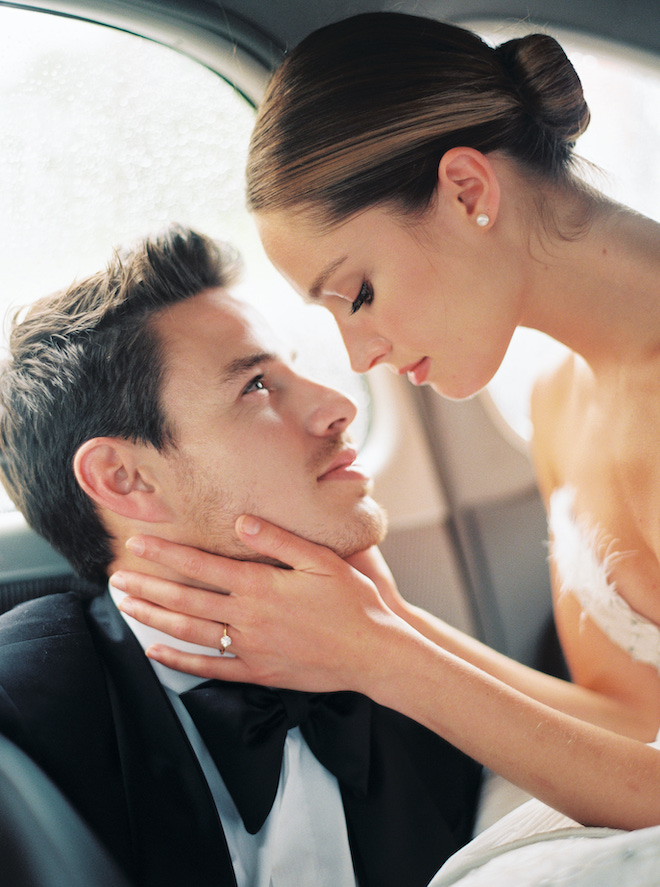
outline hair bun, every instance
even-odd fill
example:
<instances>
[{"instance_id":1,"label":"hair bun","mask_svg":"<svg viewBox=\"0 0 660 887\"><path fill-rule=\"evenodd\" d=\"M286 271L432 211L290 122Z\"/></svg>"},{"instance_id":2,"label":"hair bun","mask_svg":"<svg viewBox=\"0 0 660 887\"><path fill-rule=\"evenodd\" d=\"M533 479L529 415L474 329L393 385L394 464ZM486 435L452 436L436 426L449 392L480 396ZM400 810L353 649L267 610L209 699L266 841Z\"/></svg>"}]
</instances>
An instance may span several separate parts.
<instances>
[{"instance_id":1,"label":"hair bun","mask_svg":"<svg viewBox=\"0 0 660 887\"><path fill-rule=\"evenodd\" d=\"M532 34L527 36L510 40L497 47L495 52L506 75L515 88L528 115L549 134L553 134L556 139L570 146L586 129L590 119L590 113L584 96L581 82L572 64L557 41L548 35Z\"/></svg>"}]
</instances>

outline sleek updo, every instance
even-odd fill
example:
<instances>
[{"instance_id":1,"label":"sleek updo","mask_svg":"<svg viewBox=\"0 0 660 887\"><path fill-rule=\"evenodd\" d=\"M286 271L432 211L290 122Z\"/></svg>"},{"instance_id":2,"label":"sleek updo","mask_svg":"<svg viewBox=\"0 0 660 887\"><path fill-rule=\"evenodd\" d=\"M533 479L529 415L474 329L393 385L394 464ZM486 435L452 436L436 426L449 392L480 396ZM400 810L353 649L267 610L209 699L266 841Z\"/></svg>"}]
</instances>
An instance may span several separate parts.
<instances>
[{"instance_id":1,"label":"sleek updo","mask_svg":"<svg viewBox=\"0 0 660 887\"><path fill-rule=\"evenodd\" d=\"M438 162L451 147L468 146L485 152L504 151L529 171L551 181L565 181L571 177L572 150L577 137L586 129L590 116L578 76L559 44L548 35L536 34L509 41L494 49L468 30L429 19L394 13L361 14L315 31L290 52L272 78L258 114L250 145L247 173L247 200L251 211L301 209L312 213L327 224L334 224L372 205L388 203L413 214L427 208L436 189Z\"/></svg>"}]
</instances>

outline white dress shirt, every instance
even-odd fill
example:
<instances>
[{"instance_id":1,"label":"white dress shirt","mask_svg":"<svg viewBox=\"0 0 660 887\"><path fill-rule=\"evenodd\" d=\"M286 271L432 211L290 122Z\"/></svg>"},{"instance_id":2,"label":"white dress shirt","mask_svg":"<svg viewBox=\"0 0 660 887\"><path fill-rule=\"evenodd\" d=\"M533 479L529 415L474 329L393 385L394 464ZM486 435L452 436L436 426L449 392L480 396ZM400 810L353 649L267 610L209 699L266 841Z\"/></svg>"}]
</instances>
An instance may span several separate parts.
<instances>
[{"instance_id":1,"label":"white dress shirt","mask_svg":"<svg viewBox=\"0 0 660 887\"><path fill-rule=\"evenodd\" d=\"M255 836L248 833L221 777L179 694L203 682L200 678L172 670L152 660L154 669L169 697L198 758L218 810L239 887L356 887L343 806L337 779L313 756L298 727L289 730L285 744L278 791L271 811L262 829ZM220 656L219 651L181 641L121 614L144 649L156 642L189 652ZM110 587L111 596L116 604L124 597L124 593Z\"/></svg>"}]
</instances>

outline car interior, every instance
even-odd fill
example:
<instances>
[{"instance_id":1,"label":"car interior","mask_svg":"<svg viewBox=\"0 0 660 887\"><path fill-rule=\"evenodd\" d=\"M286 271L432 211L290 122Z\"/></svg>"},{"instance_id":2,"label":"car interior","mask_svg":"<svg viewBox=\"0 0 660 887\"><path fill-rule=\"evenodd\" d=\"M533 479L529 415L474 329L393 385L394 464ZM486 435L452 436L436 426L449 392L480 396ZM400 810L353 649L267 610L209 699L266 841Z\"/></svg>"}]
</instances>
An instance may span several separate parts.
<instances>
[{"instance_id":1,"label":"car interior","mask_svg":"<svg viewBox=\"0 0 660 887\"><path fill-rule=\"evenodd\" d=\"M592 112L592 125L578 148L593 164L598 186L639 211L660 221L660 166L653 154L660 137L660 12L654 0L363 0L36 0L28 3L0 1L0 155L3 165L0 253L0 306L4 315L103 263L110 248L173 220L236 242L247 261L245 291L267 315L286 318L312 373L350 392L360 403L359 435L363 459L375 477L375 493L389 514L389 532L382 548L404 596L513 658L562 677L567 676L552 623L545 515L530 462L528 396L536 375L561 357L562 347L533 331L519 330L499 373L485 390L468 401L448 401L379 367L366 378L353 374L332 320L317 309L304 307L269 265L243 202L243 168L252 121L269 76L289 48L321 25L364 11L404 11L466 25L493 42L538 29L557 36L578 69ZM100 847L29 759L0 738L0 872L17 872L6 885L122 884ZM9 501L0 503L0 612L34 596L85 586L61 556L34 533ZM20 876L14 859L39 853L45 861ZM76 875L72 855L56 850L68 841L82 850ZM313 335L296 333L303 324Z\"/></svg>"}]
</instances>

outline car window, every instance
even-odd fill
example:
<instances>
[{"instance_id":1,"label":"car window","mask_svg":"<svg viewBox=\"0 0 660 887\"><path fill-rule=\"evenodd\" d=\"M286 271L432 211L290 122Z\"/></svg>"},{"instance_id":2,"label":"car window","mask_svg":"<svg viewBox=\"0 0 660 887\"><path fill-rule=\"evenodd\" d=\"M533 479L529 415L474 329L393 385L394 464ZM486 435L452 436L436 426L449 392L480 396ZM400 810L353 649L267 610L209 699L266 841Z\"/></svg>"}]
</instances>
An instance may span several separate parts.
<instances>
[{"instance_id":1,"label":"car window","mask_svg":"<svg viewBox=\"0 0 660 887\"><path fill-rule=\"evenodd\" d=\"M591 112L591 121L587 130L577 143L576 154L594 164L593 168L584 167L587 180L613 198L660 222L660 165L657 161L657 146L660 140L660 66L657 60L638 51L573 33L541 28L557 37L578 71ZM488 398L521 443L530 438L529 399L532 386L538 374L561 359L566 350L548 337L536 331L518 330L500 369L488 387ZM473 22L471 26L490 42L496 44L526 31L539 29L532 26L498 26L491 23Z\"/></svg>"},{"instance_id":2,"label":"car window","mask_svg":"<svg viewBox=\"0 0 660 887\"><path fill-rule=\"evenodd\" d=\"M244 164L255 111L249 100L218 74L191 58L152 41L119 30L69 18L1 6L0 11L0 160L3 172L0 184L0 311L3 317L25 304L103 266L113 245L129 242L174 220L236 244L246 260L245 291L273 321L294 333L301 369L344 388L361 401L363 419L358 434L364 438L368 421L368 399L363 381L351 373L339 335L327 312L306 308L269 266L244 203ZM0 345L6 341L6 324Z\"/></svg>"}]
</instances>

